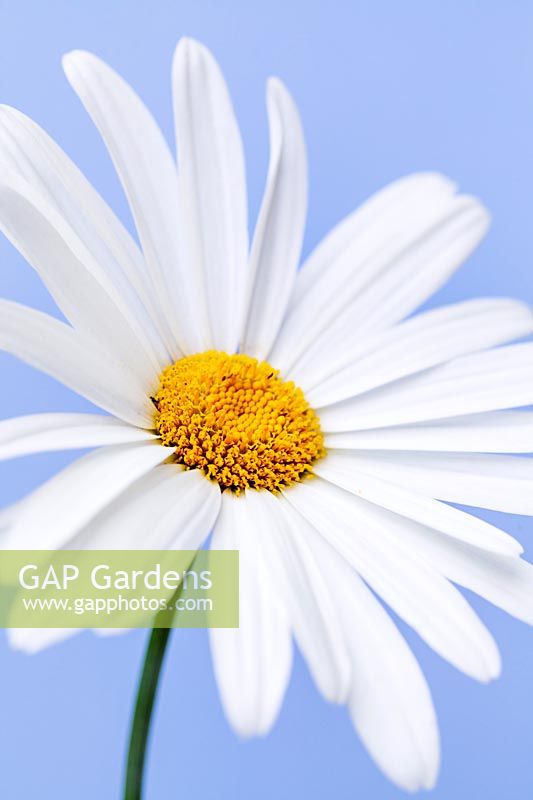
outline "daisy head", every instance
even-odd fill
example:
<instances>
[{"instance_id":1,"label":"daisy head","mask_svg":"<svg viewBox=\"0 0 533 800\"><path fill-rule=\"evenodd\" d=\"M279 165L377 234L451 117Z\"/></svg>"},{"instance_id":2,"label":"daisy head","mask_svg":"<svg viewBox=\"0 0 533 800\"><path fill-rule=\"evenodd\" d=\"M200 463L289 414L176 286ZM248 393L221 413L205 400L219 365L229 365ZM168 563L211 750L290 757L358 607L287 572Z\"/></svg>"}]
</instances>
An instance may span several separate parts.
<instances>
[{"instance_id":1,"label":"daisy head","mask_svg":"<svg viewBox=\"0 0 533 800\"><path fill-rule=\"evenodd\" d=\"M0 301L0 347L59 380L106 413L49 413L0 423L0 458L61 449L95 448L0 516L4 548L201 548L211 532L211 547L240 552L240 628L210 630L215 673L227 718L241 736L266 734L275 722L289 681L294 641L303 654L318 689L330 701L345 704L369 753L392 781L409 790L434 786L439 765L439 738L432 698L422 672L382 600L443 658L478 681L489 681L500 673L499 653L492 636L455 586L465 586L520 619L533 623L533 577L517 540L454 504L533 514L533 462L521 454L533 452L533 412L518 409L533 403L533 344L512 342L532 334L533 318L529 307L510 299L484 298L413 314L448 279L479 243L489 224L484 206L437 173L420 173L397 180L344 219L300 262L307 205L307 168L302 126L292 97L277 78L267 83L270 158L262 203L250 242L243 145L227 88L213 56L198 42L181 40L172 65L176 157L140 98L112 69L90 53L72 52L64 58L65 74L102 135L127 196L137 230L134 239L72 162L35 122L10 107L0 108L0 228L38 272L66 321L6 300ZM31 652L72 631L11 631L12 644Z\"/></svg>"}]
</instances>

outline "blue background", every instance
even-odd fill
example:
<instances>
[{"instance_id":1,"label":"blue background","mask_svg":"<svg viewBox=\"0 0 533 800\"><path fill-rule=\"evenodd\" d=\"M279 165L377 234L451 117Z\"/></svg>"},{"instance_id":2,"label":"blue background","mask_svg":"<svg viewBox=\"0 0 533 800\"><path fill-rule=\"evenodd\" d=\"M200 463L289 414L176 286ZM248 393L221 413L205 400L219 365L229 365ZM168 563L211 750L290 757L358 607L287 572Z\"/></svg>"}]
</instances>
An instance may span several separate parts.
<instances>
[{"instance_id":1,"label":"blue background","mask_svg":"<svg viewBox=\"0 0 533 800\"><path fill-rule=\"evenodd\" d=\"M268 156L263 82L275 73L286 81L300 106L309 145L311 193L306 252L342 216L384 183L413 170L437 169L457 179L465 190L481 196L495 216L493 228L483 246L431 304L479 295L512 295L533 301L533 5L527 1L470 2L466 0L344 2L191 0L187 2L0 1L0 100L21 108L51 132L130 225L127 208L101 142L61 72L60 55L71 48L92 49L129 78L155 112L168 136L171 131L169 68L174 45L182 34L194 35L210 46L226 71L245 138L252 214L258 207ZM157 711L147 779L147 800L186 796L194 800L216 798L397 798L404 795L386 782L364 753L343 710L324 704L299 659L276 730L265 740L242 743L233 736L223 717L214 684L205 632L177 631L172 640ZM34 658L10 652L3 637L0 644L0 795L5 798L118 799L129 714L146 635L138 631L106 641L87 633ZM533 631L473 598L475 607L497 635L505 661L502 679L488 687L479 686L453 670L406 631L432 685L443 738L443 767L434 798L526 798L533 792ZM0 358L0 417L39 411L88 409L88 403L4 354ZM3 505L22 495L73 458L73 454L34 457L0 465L0 500ZM0 294L52 311L52 305L35 276L3 239L0 243ZM532 521L486 513L523 541L533 558Z\"/></svg>"}]
</instances>

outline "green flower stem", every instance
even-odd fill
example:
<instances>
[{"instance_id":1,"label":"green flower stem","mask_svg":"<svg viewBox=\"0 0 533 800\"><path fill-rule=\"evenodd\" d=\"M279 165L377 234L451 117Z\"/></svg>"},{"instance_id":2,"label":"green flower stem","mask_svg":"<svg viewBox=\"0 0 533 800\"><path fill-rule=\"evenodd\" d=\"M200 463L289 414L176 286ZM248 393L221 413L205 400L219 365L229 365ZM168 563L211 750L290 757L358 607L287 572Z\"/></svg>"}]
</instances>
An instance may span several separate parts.
<instances>
[{"instance_id":1,"label":"green flower stem","mask_svg":"<svg viewBox=\"0 0 533 800\"><path fill-rule=\"evenodd\" d=\"M139 684L136 703L131 728L124 792L124 800L141 800L142 796L144 770L147 744L150 728L150 724L161 670L171 630L170 628L154 628L151 633L145 656L142 673Z\"/></svg>"}]
</instances>

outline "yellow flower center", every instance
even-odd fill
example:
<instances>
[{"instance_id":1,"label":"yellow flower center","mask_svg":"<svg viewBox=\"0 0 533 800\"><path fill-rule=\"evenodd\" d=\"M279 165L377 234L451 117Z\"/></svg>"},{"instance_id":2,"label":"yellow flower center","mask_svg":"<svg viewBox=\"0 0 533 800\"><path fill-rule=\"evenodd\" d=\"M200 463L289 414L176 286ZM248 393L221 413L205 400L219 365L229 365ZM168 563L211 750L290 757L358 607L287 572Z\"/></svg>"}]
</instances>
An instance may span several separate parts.
<instances>
[{"instance_id":1,"label":"yellow flower center","mask_svg":"<svg viewBox=\"0 0 533 800\"><path fill-rule=\"evenodd\" d=\"M156 426L164 445L175 448L176 461L192 469L199 469L209 478L218 482L221 488L239 492L246 488L266 489L274 492L298 482L311 472L314 462L326 454L318 416L308 404L302 391L293 382L282 380L278 372L267 363L245 355L231 355L216 350L181 358L162 372L157 393L152 399L156 408Z\"/></svg>"}]
</instances>

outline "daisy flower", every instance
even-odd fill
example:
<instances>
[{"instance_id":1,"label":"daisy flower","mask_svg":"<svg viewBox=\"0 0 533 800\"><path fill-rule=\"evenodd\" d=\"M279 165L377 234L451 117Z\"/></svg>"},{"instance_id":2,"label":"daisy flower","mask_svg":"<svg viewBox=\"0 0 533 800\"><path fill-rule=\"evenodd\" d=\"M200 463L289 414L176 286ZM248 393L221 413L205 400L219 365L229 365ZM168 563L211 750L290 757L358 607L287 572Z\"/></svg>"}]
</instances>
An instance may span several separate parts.
<instances>
[{"instance_id":1,"label":"daisy flower","mask_svg":"<svg viewBox=\"0 0 533 800\"><path fill-rule=\"evenodd\" d=\"M457 508L457 504L521 514L533 514L533 461L519 455L533 451L533 411L515 410L533 403L533 343L509 344L532 333L533 317L529 307L511 299L479 298L412 315L451 276L484 236L489 218L481 204L438 173L414 174L387 186L332 230L299 268L307 205L307 167L303 135L296 107L282 82L273 78L267 85L270 158L263 199L250 245L243 147L227 89L217 63L202 44L181 40L172 67L177 163L150 113L130 87L95 55L75 51L64 57L65 74L102 135L127 196L139 235L137 244L71 161L35 123L11 107L0 110L0 228L40 275L66 321L6 300L0 302L0 348L56 378L107 414L42 414L4 421L0 426L0 458L64 449L95 448L2 514L3 548L200 548L212 530L212 548L240 550L240 628L210 630L214 668L225 713L241 736L265 735L275 722L289 680L294 639L325 699L346 705L358 733L372 757L391 780L408 790L433 787L439 767L439 736L431 694L415 659L381 600L441 656L468 675L484 683L498 676L501 661L494 639L454 584L467 588L525 622L533 623L533 577L519 543L497 527ZM14 645L32 652L68 631L12 631Z\"/></svg>"}]
</instances>

